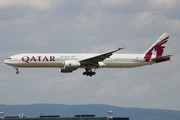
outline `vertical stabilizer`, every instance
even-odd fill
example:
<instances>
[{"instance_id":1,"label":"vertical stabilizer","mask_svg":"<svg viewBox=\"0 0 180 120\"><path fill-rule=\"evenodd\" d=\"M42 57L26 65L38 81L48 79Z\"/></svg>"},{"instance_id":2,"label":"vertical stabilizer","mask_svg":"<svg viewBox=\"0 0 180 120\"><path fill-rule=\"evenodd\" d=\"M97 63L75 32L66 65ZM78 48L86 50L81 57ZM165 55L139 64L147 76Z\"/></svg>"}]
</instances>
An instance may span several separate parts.
<instances>
[{"instance_id":1,"label":"vertical stabilizer","mask_svg":"<svg viewBox=\"0 0 180 120\"><path fill-rule=\"evenodd\" d=\"M145 61L150 61L148 60L152 59L153 56L156 56L153 58L156 58L162 56L162 55L164 51L165 45L167 42L169 37L169 33L165 33L150 47L144 54L146 55L144 57Z\"/></svg>"}]
</instances>

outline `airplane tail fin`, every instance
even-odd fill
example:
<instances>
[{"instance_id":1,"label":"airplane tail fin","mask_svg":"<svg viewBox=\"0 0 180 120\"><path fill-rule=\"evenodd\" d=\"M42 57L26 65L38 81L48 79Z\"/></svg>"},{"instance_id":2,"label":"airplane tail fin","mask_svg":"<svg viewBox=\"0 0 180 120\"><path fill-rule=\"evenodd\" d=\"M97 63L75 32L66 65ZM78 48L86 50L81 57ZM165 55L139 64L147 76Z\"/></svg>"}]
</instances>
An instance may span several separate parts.
<instances>
[{"instance_id":1,"label":"airplane tail fin","mask_svg":"<svg viewBox=\"0 0 180 120\"><path fill-rule=\"evenodd\" d=\"M161 57L162 61L161 59L162 63L164 61L170 60L170 56L169 55L167 60L167 58L165 59L162 55L164 51L165 47L165 45L167 42L169 38L169 33L165 33L150 47L144 54L146 55L144 57L145 61L153 60L157 60L158 57L158 61Z\"/></svg>"}]
</instances>

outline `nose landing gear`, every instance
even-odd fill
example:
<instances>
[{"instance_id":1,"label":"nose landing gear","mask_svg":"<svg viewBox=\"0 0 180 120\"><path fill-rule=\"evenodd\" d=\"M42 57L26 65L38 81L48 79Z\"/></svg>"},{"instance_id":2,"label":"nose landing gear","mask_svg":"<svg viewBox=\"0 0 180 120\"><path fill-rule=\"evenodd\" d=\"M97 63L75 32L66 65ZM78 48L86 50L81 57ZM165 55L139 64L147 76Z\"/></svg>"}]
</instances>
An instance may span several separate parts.
<instances>
[{"instance_id":1,"label":"nose landing gear","mask_svg":"<svg viewBox=\"0 0 180 120\"><path fill-rule=\"evenodd\" d=\"M19 72L18 68L14 68L16 69L16 74L19 74Z\"/></svg>"},{"instance_id":2,"label":"nose landing gear","mask_svg":"<svg viewBox=\"0 0 180 120\"><path fill-rule=\"evenodd\" d=\"M90 76L91 77L97 73L95 71L91 71L93 70L91 69L86 68L85 70L87 71L83 72L83 75Z\"/></svg>"}]
</instances>

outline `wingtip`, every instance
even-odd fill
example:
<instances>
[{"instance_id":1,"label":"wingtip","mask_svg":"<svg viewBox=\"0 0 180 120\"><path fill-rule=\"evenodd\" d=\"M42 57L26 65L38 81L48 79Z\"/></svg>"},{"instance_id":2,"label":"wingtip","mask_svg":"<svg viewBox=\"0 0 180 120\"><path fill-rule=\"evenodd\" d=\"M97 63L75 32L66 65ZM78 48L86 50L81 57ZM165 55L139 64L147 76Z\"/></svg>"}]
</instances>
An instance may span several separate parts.
<instances>
[{"instance_id":1,"label":"wingtip","mask_svg":"<svg viewBox=\"0 0 180 120\"><path fill-rule=\"evenodd\" d=\"M118 48L118 50L125 49L123 48Z\"/></svg>"}]
</instances>

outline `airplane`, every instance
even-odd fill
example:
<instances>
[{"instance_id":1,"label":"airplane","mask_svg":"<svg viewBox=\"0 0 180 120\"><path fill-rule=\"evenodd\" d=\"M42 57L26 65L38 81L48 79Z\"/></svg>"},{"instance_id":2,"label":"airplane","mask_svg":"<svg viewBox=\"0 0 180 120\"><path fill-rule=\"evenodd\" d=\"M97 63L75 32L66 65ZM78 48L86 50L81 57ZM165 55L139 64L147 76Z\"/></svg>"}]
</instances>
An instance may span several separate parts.
<instances>
[{"instance_id":1,"label":"airplane","mask_svg":"<svg viewBox=\"0 0 180 120\"><path fill-rule=\"evenodd\" d=\"M124 48L119 48L103 53L90 54L76 53L72 54L68 53L29 53L17 54L9 57L3 62L6 64L12 66L16 69L16 74L20 74L18 68L60 68L60 72L63 73L70 73L79 68L84 68L86 72L83 72L83 75L90 76L92 76L96 74L95 70L99 68L130 68L139 67L147 65L150 65L162 62L169 61L172 55L168 55L162 56L163 53L165 48L165 44L166 44L169 38L169 33L166 32L145 52L141 54L120 54L114 53Z\"/></svg>"}]
</instances>

